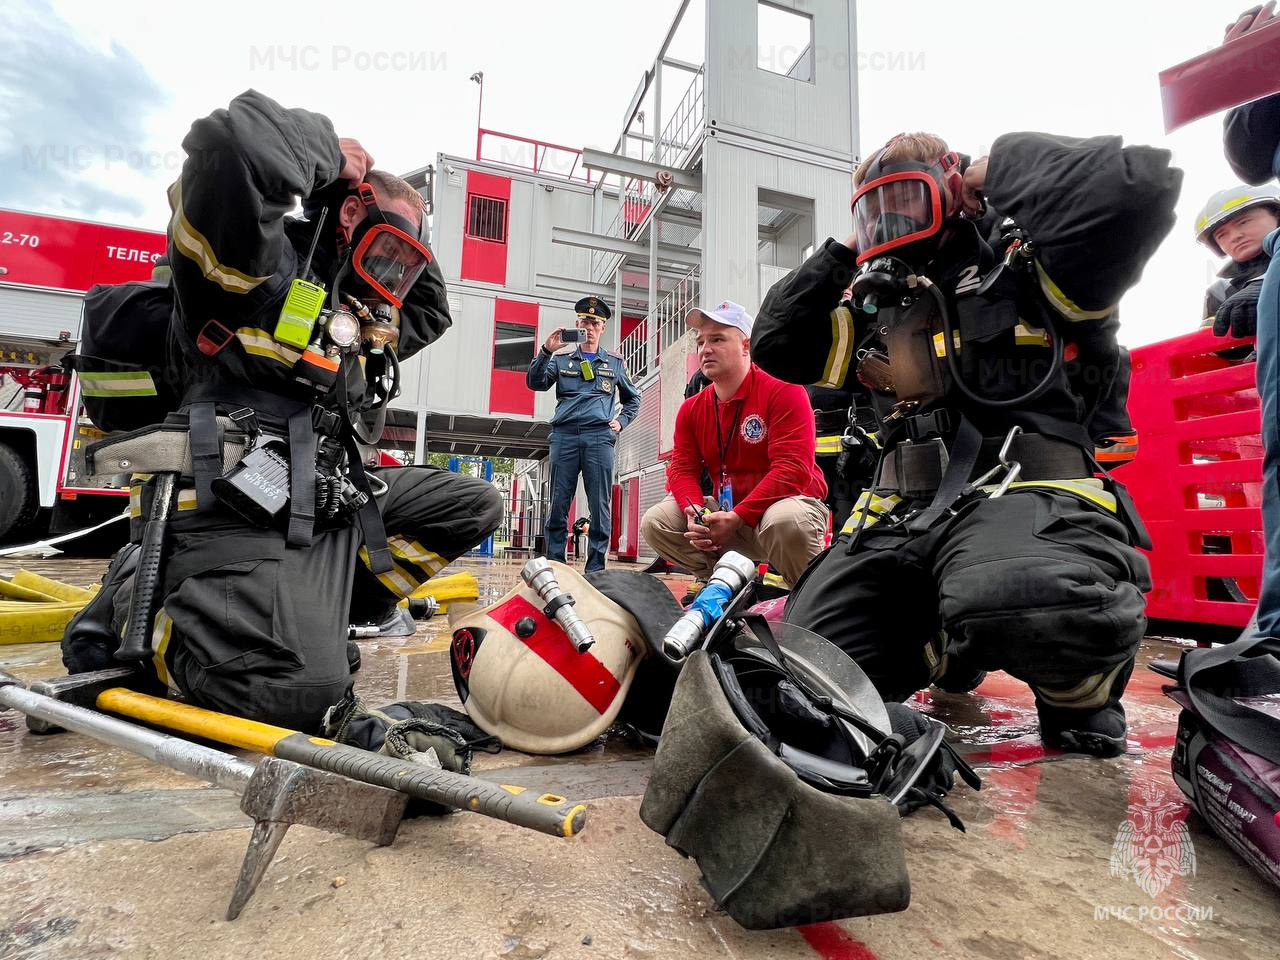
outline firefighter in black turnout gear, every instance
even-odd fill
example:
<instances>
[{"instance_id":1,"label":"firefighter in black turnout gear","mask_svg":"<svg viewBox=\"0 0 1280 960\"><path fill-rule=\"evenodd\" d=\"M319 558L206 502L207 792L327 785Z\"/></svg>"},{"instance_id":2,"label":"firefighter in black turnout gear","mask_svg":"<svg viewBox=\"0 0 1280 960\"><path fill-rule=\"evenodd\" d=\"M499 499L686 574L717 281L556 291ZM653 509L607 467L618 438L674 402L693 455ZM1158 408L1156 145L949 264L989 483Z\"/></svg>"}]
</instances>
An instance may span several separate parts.
<instances>
[{"instance_id":1,"label":"firefighter in black turnout gear","mask_svg":"<svg viewBox=\"0 0 1280 960\"><path fill-rule=\"evenodd\" d=\"M396 602L497 528L502 499L489 483L427 467L364 469L358 441L375 443L398 379L398 363L437 340L451 324L442 274L427 246L422 199L408 183L380 171L357 141L337 138L326 116L284 107L252 90L193 126L183 143L188 158L170 193L169 258L174 300L168 353L186 394L165 425L188 434L191 455L175 491L151 636L152 660L160 681L196 704L305 731L318 730L327 708L347 698L353 684L347 644L349 623L380 620ZM104 645L90 623L64 637L64 659L72 673L108 666L116 645ZM123 634L131 591L126 562L116 563L103 591L116 640ZM154 481L135 489L135 516L151 515ZM229 462L235 441L244 445L242 462ZM305 220L286 216L302 200Z\"/></svg>"},{"instance_id":2,"label":"firefighter in black turnout gear","mask_svg":"<svg viewBox=\"0 0 1280 960\"><path fill-rule=\"evenodd\" d=\"M1073 138L1021 132L997 138L989 157L970 164L931 134L899 135L865 161L855 175L854 233L844 244L830 238L812 257L771 289L757 318L752 357L782 380L870 390L883 447L876 484L863 492L834 544L809 566L787 604L785 619L829 638L853 656L887 699L901 700L934 681L948 690L970 689L987 670L1002 669L1032 686L1043 741L1053 747L1110 757L1125 750L1126 722L1120 702L1145 625L1143 592L1150 588L1148 562L1134 547L1145 544L1145 532L1124 489L1102 474L1093 453L1132 430L1125 411L1129 360L1116 341L1116 305L1171 227L1181 179L1166 150L1122 145L1119 137ZM994 214L1002 219L995 244L978 226ZM851 280L856 311L835 310Z\"/></svg>"}]
</instances>

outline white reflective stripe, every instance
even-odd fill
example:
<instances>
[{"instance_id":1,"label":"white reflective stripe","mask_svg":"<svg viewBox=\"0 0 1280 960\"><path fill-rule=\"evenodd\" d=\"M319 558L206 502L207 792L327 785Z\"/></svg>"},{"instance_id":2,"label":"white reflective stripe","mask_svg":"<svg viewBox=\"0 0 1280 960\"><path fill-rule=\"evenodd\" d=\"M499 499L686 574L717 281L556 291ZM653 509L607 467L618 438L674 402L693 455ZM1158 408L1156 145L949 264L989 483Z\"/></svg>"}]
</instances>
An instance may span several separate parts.
<instances>
[{"instance_id":1,"label":"white reflective stripe","mask_svg":"<svg viewBox=\"0 0 1280 960\"><path fill-rule=\"evenodd\" d=\"M391 553L413 563L428 572L429 576L433 576L446 566L448 561L436 553L427 549L417 541L398 536L388 537L388 543Z\"/></svg>"},{"instance_id":2,"label":"white reflective stripe","mask_svg":"<svg viewBox=\"0 0 1280 960\"><path fill-rule=\"evenodd\" d=\"M154 381L147 371L130 371L128 372L82 372L78 374L83 395L93 397L155 396L157 392Z\"/></svg>"},{"instance_id":3,"label":"white reflective stripe","mask_svg":"<svg viewBox=\"0 0 1280 960\"><path fill-rule=\"evenodd\" d=\"M1067 319L1077 321L1100 319L1107 317L1114 311L1114 307L1110 307L1100 310L1085 310L1079 307L1064 294L1046 273L1040 263L1036 260L1035 264L1041 291L1059 313Z\"/></svg>"},{"instance_id":4,"label":"white reflective stripe","mask_svg":"<svg viewBox=\"0 0 1280 960\"><path fill-rule=\"evenodd\" d=\"M276 341L268 332L259 328L242 327L237 330L235 335L246 353L274 360L292 366L301 358L301 352Z\"/></svg>"},{"instance_id":5,"label":"white reflective stripe","mask_svg":"<svg viewBox=\"0 0 1280 960\"><path fill-rule=\"evenodd\" d=\"M170 198L174 213L170 223L170 233L179 252L199 265L204 276L228 292L240 294L248 293L266 280L267 276L255 277L223 265L217 260L207 239L189 223L183 210L180 181L171 187Z\"/></svg>"},{"instance_id":6,"label":"white reflective stripe","mask_svg":"<svg viewBox=\"0 0 1280 960\"><path fill-rule=\"evenodd\" d=\"M844 383L852 354L853 328L853 318L849 309L841 304L831 313L832 329L832 345L822 377L815 385L822 387L839 387Z\"/></svg>"}]
</instances>

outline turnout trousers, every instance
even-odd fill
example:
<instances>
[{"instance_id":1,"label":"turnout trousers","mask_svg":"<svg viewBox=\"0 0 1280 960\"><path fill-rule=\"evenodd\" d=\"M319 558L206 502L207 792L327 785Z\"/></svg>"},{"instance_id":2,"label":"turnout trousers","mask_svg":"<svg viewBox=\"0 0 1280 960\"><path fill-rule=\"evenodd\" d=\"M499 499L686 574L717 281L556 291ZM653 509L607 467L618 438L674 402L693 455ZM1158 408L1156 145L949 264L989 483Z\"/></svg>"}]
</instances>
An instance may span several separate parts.
<instances>
[{"instance_id":1,"label":"turnout trousers","mask_svg":"<svg viewBox=\"0 0 1280 960\"><path fill-rule=\"evenodd\" d=\"M162 605L155 617L152 634L153 664L160 681L196 705L307 732L318 731L325 711L349 691L353 683L347 656L348 624L379 619L396 603L496 529L502 516L502 499L494 487L484 481L428 467L370 469L388 488L376 498L385 524L394 569L374 576L355 520L335 527L318 524L311 547L288 548L283 531L253 527L218 503L196 512L191 490L182 492L172 516L163 572ZM126 626L132 578L117 585L107 582L102 593L112 592L112 628L118 639ZM72 672L110 665L111 646L106 663L93 664L95 653L78 648L71 630L64 641L64 659ZM144 488L138 507L143 518L149 513L149 488Z\"/></svg>"},{"instance_id":2,"label":"turnout trousers","mask_svg":"<svg viewBox=\"0 0 1280 960\"><path fill-rule=\"evenodd\" d=\"M864 525L851 551L849 531L809 565L787 604L784 620L808 628L837 644L858 662L887 700L903 700L962 664L964 670L1003 670L1033 687L1040 708L1095 711L1123 689L1146 624L1144 592L1151 588L1148 562L1129 542L1125 525L1110 511L1083 498L1045 486L1023 486L995 499L972 499L924 532L912 534L898 520L913 504L864 492L845 530Z\"/></svg>"}]
</instances>

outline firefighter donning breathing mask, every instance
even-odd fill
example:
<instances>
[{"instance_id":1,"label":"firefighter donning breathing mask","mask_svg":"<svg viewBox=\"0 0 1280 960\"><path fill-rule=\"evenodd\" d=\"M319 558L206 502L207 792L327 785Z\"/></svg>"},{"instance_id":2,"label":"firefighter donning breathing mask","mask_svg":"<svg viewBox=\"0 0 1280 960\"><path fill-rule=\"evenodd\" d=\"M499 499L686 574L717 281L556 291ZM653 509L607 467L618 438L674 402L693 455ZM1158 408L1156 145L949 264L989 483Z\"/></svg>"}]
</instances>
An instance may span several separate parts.
<instances>
[{"instance_id":1,"label":"firefighter donning breathing mask","mask_svg":"<svg viewBox=\"0 0 1280 960\"><path fill-rule=\"evenodd\" d=\"M391 606L497 528L502 500L487 482L426 467L364 469L359 442L376 443L398 384L399 361L437 340L451 324L443 278L429 250L421 198L408 183L375 169L358 142L336 138L328 118L248 92L193 126L183 143L188 158L170 193L171 310L138 350L140 365L160 374L178 401L161 423L103 442L92 453L98 472L134 471L135 542L113 561L100 594L63 637L64 660L72 673L109 666L116 655L151 662L161 683L201 705L301 730L316 730L327 709L353 687L346 643L349 622L380 620ZM301 198L304 218L286 216ZM133 381L107 375L101 383Z\"/></svg>"},{"instance_id":2,"label":"firefighter donning breathing mask","mask_svg":"<svg viewBox=\"0 0 1280 960\"><path fill-rule=\"evenodd\" d=\"M1181 176L1162 149L1123 146L1118 137L1070 138L1021 132L998 137L989 156L971 164L930 134L899 135L863 164L855 177L852 237L842 243L832 239L769 291L758 318L752 356L763 368L785 380L859 391L870 398L882 450L875 484L861 493L835 544L810 565L787 604L785 619L833 640L856 660L887 699L903 699L931 682L954 692L973 689L987 670L1002 669L1033 687L1045 744L1104 756L1124 752L1126 725L1120 701L1145 624L1143 592L1150 587L1148 564L1135 548L1146 535L1123 488L1102 474L1094 453L1134 442L1126 411L1129 359L1116 340L1116 305L1172 225ZM852 281L853 303L840 306L842 292Z\"/></svg>"}]
</instances>

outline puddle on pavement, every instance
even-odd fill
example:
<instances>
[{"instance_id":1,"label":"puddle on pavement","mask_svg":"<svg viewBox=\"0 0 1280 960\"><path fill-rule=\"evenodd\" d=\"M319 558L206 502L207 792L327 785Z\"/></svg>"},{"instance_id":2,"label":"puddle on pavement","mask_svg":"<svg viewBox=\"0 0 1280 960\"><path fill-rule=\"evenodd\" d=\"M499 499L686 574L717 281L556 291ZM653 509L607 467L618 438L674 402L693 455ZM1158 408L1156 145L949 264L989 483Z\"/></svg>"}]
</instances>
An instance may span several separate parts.
<instances>
[{"instance_id":1,"label":"puddle on pavement","mask_svg":"<svg viewBox=\"0 0 1280 960\"><path fill-rule=\"evenodd\" d=\"M972 694L921 693L916 706L950 725L951 738L978 767L985 783L980 794L958 785L948 800L969 827L965 843L980 839L997 876L1014 885L1009 897L1021 897L1017 884L1039 883L1067 890L1073 905L1173 907L1166 919L1141 925L1178 956L1195 957L1199 938L1237 933L1253 944L1267 941L1246 923L1267 894L1239 861L1192 816L1168 771L1178 708L1160 693L1164 680L1145 668L1153 658L1177 658L1186 646L1166 639L1147 638L1125 700L1131 727L1129 756L1100 762L1045 753L1039 742L1034 703L1025 684L996 673ZM145 760L76 735L30 736L20 715L0 713L0 815L7 799L28 801L25 816L37 816L41 796L72 798L78 793L191 790L198 782ZM596 927L595 936L627 943L627 953L671 955L697 926L732 924L709 911L688 864L672 857L657 864L640 859L616 864L636 880L612 930ZM374 705L401 699L436 701L459 707L449 665L449 626L444 616L419 624L413 637L361 641L362 667L356 678L358 692ZM1197 873L1171 875L1156 896L1149 897L1130 879L1112 873L1110 863L1121 826L1155 803L1169 808L1168 822L1186 822L1197 851ZM560 757L531 757L509 751L476 758L480 771L517 766L563 768L546 774L546 783L571 785L629 767L616 796L639 794L645 766L620 761L647 761L653 751L616 732L575 753ZM62 673L57 644L0 647L0 664L28 681ZM551 939L536 916L516 913L504 923L501 956L538 957ZM446 572L470 571L480 580L482 605L497 599L517 581L521 561L465 560ZM927 839L950 828L927 808L904 823L912 872L927 870L933 856ZM106 561L56 560L20 562L26 569L81 585L98 581ZM56 925L31 929L32 942L61 935L53 908L42 905L37 891L12 890L33 917ZM1066 824L1077 835L1074 848L1059 839ZM458 858L486 855L479 847L458 849ZM284 856L277 862L291 868L273 879L285 882L295 866ZM368 856L405 856L400 846ZM1212 922L1201 917L1209 905L1220 911ZM215 814L204 809L192 815L192 823ZM0 574L12 573L18 563L0 564ZM1249 906L1232 899L1247 895ZM529 775L541 784L542 772Z\"/></svg>"}]
</instances>

